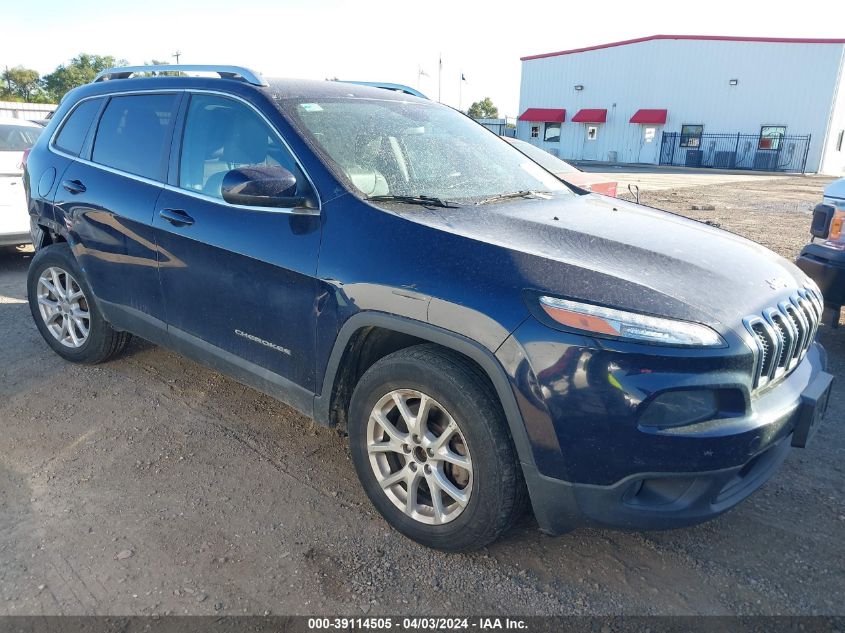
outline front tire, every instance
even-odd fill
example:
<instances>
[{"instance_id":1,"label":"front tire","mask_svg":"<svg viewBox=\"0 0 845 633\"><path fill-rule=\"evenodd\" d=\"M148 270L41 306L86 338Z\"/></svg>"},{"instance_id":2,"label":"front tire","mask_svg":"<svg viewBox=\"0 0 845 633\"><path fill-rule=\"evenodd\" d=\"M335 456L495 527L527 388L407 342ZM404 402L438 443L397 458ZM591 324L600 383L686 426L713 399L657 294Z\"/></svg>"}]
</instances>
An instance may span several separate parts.
<instances>
[{"instance_id":1,"label":"front tire","mask_svg":"<svg viewBox=\"0 0 845 633\"><path fill-rule=\"evenodd\" d=\"M104 318L93 299L93 295L74 256L66 243L58 243L40 249L34 256L29 268L27 281L28 299L31 312L40 333L50 347L64 359L75 363L94 364L103 362L120 353L126 346L131 338L129 333L116 331Z\"/></svg>"},{"instance_id":2,"label":"front tire","mask_svg":"<svg viewBox=\"0 0 845 633\"><path fill-rule=\"evenodd\" d=\"M524 511L527 498L523 477L500 404L489 384L474 366L462 357L435 345L421 345L395 352L378 361L362 376L353 393L348 422L351 455L361 483L376 509L395 529L423 545L447 551L465 551L480 548L499 538Z\"/></svg>"}]
</instances>

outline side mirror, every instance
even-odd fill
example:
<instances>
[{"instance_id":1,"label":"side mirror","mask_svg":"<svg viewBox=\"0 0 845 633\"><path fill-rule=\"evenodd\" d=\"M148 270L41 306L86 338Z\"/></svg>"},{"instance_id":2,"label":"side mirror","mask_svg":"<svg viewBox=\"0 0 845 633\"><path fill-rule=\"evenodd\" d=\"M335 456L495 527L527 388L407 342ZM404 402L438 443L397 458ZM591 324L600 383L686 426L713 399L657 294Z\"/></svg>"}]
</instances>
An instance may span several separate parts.
<instances>
[{"instance_id":1,"label":"side mirror","mask_svg":"<svg viewBox=\"0 0 845 633\"><path fill-rule=\"evenodd\" d=\"M828 237L832 220L835 214L835 209L832 205L824 204L819 204L814 208L814 212L810 232L813 237L826 238Z\"/></svg>"},{"instance_id":2,"label":"side mirror","mask_svg":"<svg viewBox=\"0 0 845 633\"><path fill-rule=\"evenodd\" d=\"M238 168L228 171L223 178L221 189L223 199L230 204L282 208L292 208L304 205L306 201L305 197L296 195L297 178L283 167L275 166L256 165Z\"/></svg>"}]
</instances>

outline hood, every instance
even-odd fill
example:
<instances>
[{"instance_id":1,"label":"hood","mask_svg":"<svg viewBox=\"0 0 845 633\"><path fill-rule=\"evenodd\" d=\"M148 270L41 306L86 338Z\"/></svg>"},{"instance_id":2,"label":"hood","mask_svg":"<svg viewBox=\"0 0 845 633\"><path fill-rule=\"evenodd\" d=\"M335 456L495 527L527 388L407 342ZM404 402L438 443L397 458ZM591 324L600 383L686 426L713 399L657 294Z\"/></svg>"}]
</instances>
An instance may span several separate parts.
<instances>
[{"instance_id":1,"label":"hood","mask_svg":"<svg viewBox=\"0 0 845 633\"><path fill-rule=\"evenodd\" d=\"M836 180L829 184L824 190L824 199L832 201L838 201L845 200L845 178Z\"/></svg>"},{"instance_id":2,"label":"hood","mask_svg":"<svg viewBox=\"0 0 845 633\"><path fill-rule=\"evenodd\" d=\"M400 214L410 220L504 249L501 266L509 266L511 278L524 287L579 300L718 326L734 327L745 317L779 301L795 289L803 286L808 277L790 262L754 242L715 227L655 209L593 195L576 195L542 199L522 199L486 205L426 211L404 207Z\"/></svg>"}]
</instances>

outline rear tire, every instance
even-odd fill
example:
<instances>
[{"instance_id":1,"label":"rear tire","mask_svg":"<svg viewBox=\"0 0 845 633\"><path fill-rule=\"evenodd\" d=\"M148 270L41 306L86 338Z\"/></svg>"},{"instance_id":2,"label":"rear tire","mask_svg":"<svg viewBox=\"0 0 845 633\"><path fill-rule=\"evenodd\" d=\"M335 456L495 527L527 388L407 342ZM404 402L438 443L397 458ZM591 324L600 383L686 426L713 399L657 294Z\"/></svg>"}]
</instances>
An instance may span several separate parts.
<instances>
[{"instance_id":1,"label":"rear tire","mask_svg":"<svg viewBox=\"0 0 845 633\"><path fill-rule=\"evenodd\" d=\"M437 346L425 344L401 350L379 360L362 376L353 393L348 420L350 450L356 470L366 493L380 514L402 534L428 547L454 552L478 549L496 540L509 529L526 508L527 494L521 470L500 403L488 382L467 359Z\"/></svg>"},{"instance_id":2,"label":"rear tire","mask_svg":"<svg viewBox=\"0 0 845 633\"><path fill-rule=\"evenodd\" d=\"M40 333L50 347L64 359L75 363L94 364L104 362L123 351L131 339L130 333L116 331L104 318L97 306L90 288L74 256L66 243L57 243L40 249L33 258L28 271L27 287L30 310Z\"/></svg>"}]
</instances>

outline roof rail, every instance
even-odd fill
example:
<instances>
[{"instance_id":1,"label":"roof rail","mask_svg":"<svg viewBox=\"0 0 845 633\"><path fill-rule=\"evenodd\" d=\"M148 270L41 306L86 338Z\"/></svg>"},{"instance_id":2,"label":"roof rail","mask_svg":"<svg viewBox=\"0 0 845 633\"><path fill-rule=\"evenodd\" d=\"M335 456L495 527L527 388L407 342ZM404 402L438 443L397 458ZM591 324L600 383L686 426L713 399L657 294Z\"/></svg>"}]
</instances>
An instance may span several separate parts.
<instances>
[{"instance_id":1,"label":"roof rail","mask_svg":"<svg viewBox=\"0 0 845 633\"><path fill-rule=\"evenodd\" d=\"M338 80L343 83L347 83L365 86L380 88L402 93L426 99L428 99L428 97L419 91L409 86L395 83L362 81Z\"/></svg>"},{"instance_id":2,"label":"roof rail","mask_svg":"<svg viewBox=\"0 0 845 633\"><path fill-rule=\"evenodd\" d=\"M239 80L253 85L265 87L269 85L259 73L243 67L235 66L201 65L192 65L178 64L174 65L162 64L163 65L130 66L110 68L102 71L95 77L94 82L129 78L133 75L139 73L182 72L188 73L195 72L204 72L217 73L220 78Z\"/></svg>"}]
</instances>

